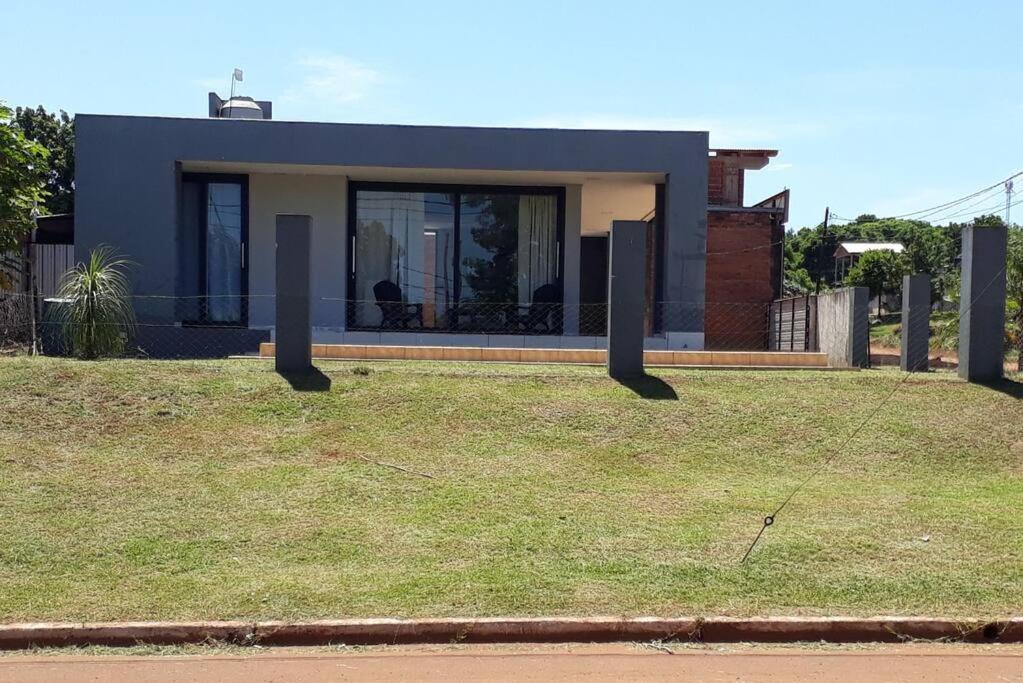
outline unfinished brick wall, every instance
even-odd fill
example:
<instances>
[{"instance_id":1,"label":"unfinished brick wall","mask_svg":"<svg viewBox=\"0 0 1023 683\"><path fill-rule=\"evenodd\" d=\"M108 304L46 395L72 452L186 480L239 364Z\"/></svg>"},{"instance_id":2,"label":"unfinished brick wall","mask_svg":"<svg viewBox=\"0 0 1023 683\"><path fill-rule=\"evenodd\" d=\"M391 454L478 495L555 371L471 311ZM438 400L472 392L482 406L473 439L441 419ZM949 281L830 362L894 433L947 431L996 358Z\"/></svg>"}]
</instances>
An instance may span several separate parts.
<instances>
[{"instance_id":1,"label":"unfinished brick wall","mask_svg":"<svg viewBox=\"0 0 1023 683\"><path fill-rule=\"evenodd\" d=\"M708 201L709 205L732 206L741 206L743 202L744 184L744 171L724 158L708 158Z\"/></svg>"},{"instance_id":2,"label":"unfinished brick wall","mask_svg":"<svg viewBox=\"0 0 1023 683\"><path fill-rule=\"evenodd\" d=\"M705 346L709 349L767 349L769 303L779 297L783 250L781 243L785 229L774 212L738 211L709 211L706 272Z\"/></svg>"}]
</instances>

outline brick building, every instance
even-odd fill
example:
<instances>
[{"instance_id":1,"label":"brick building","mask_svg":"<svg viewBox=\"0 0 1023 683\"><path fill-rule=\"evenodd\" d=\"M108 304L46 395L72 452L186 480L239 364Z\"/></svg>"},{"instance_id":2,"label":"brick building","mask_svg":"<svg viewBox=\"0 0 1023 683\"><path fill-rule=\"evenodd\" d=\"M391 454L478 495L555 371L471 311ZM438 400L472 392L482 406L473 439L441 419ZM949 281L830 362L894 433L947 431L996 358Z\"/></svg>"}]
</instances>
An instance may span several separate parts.
<instances>
[{"instance_id":1,"label":"brick building","mask_svg":"<svg viewBox=\"0 0 1023 683\"><path fill-rule=\"evenodd\" d=\"M788 214L789 191L785 190L751 206L744 206L744 176L746 171L763 169L778 152L774 150L717 149L711 151L708 170L708 227L707 238L705 344L709 349L748 348L766 348L769 303L781 295L784 249L783 240Z\"/></svg>"}]
</instances>

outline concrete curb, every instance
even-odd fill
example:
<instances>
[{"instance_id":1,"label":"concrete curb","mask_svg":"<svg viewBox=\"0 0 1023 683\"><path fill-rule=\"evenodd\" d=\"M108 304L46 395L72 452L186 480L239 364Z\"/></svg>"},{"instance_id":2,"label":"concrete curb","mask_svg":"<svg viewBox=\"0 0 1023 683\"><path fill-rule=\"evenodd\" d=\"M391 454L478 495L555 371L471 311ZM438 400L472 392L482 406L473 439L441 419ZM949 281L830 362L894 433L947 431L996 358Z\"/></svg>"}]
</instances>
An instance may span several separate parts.
<instances>
[{"instance_id":1,"label":"concrete curb","mask_svg":"<svg viewBox=\"0 0 1023 683\"><path fill-rule=\"evenodd\" d=\"M255 645L315 645L338 644L365 645L447 643L520 643L658 641L701 642L756 642L775 643L813 641L844 643L920 640L983 643L1023 643L1023 617L991 621L901 617L846 618L842 617L678 618L567 617L561 618L466 618L410 620L392 619L332 620L297 622L274 621L54 623L20 623L0 625L0 649L21 649L37 646L66 646L159 644L168 645L219 641Z\"/></svg>"}]
</instances>

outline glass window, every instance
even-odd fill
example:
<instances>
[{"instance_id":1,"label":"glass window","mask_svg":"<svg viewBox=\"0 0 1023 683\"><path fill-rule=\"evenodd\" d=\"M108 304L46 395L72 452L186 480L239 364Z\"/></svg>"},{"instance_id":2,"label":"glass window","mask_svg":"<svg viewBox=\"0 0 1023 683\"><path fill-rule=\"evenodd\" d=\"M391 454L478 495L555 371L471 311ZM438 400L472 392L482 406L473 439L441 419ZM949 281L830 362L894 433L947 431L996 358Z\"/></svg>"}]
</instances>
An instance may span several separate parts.
<instances>
[{"instance_id":1,"label":"glass window","mask_svg":"<svg viewBox=\"0 0 1023 683\"><path fill-rule=\"evenodd\" d=\"M247 305L243 297L245 281L244 251L246 234L245 181L220 176L186 175L182 177L178 246L178 291L182 297L177 304L178 320L190 323L244 324Z\"/></svg>"},{"instance_id":2,"label":"glass window","mask_svg":"<svg viewBox=\"0 0 1023 683\"><path fill-rule=\"evenodd\" d=\"M454 282L453 273L455 209L453 195L440 193L365 191L356 192L354 291L351 295L355 326L392 328L441 327L446 324L448 312L454 302Z\"/></svg>"},{"instance_id":3,"label":"glass window","mask_svg":"<svg viewBox=\"0 0 1023 683\"><path fill-rule=\"evenodd\" d=\"M557 214L556 197L548 195L491 194L467 194L461 196L461 301L530 304L539 287L556 284L558 271L557 256Z\"/></svg>"},{"instance_id":4,"label":"glass window","mask_svg":"<svg viewBox=\"0 0 1023 683\"><path fill-rule=\"evenodd\" d=\"M238 323L242 321L242 300L241 295L242 273L242 194L240 185L233 183L209 183L207 187L206 236L206 273L207 317L210 322L223 322Z\"/></svg>"},{"instance_id":5,"label":"glass window","mask_svg":"<svg viewBox=\"0 0 1023 683\"><path fill-rule=\"evenodd\" d=\"M551 308L562 299L559 278L558 197L551 193L520 193L496 189L480 192L430 192L431 187L412 186L408 192L355 188L353 284L349 294L351 310L349 323L355 327L394 329L434 329L517 333L554 332L557 324L535 304Z\"/></svg>"}]
</instances>

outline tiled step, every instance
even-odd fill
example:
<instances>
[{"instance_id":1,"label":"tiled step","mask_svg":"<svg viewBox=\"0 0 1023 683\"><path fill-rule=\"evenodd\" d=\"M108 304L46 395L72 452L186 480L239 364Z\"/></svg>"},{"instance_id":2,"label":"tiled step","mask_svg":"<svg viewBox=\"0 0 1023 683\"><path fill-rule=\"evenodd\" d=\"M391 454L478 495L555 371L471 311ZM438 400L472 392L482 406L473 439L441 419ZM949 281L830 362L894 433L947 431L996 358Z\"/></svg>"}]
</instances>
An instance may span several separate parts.
<instances>
[{"instance_id":1,"label":"tiled step","mask_svg":"<svg viewBox=\"0 0 1023 683\"><path fill-rule=\"evenodd\" d=\"M372 360L428 360L602 364L606 362L606 351L601 349L557 349L470 347L353 345L352 345L313 344L312 357L319 359ZM644 352L644 362L649 365L680 366L767 367L828 367L827 354L812 352L687 351L665 351L649 350ZM274 357L275 343L262 343L260 347L260 357Z\"/></svg>"}]
</instances>

